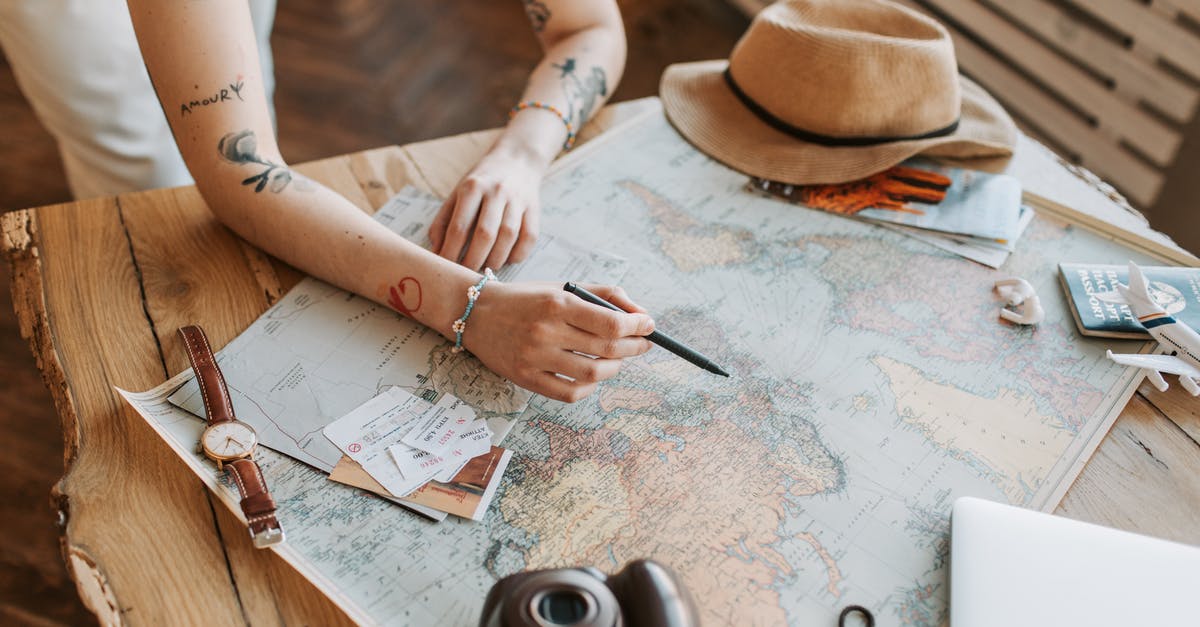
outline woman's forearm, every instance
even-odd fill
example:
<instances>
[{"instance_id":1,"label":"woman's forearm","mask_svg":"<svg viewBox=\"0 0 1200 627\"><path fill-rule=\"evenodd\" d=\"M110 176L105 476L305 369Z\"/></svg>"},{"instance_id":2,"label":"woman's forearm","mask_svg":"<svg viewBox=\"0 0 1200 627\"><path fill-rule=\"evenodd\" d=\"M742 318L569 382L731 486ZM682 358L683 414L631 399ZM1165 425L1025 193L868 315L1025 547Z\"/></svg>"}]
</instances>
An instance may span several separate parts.
<instances>
[{"instance_id":1,"label":"woman's forearm","mask_svg":"<svg viewBox=\"0 0 1200 627\"><path fill-rule=\"evenodd\" d=\"M478 273L446 260L406 240L378 223L339 194L297 174L287 188L277 193L269 192L269 186L258 193L249 189L258 183L242 185L240 181L257 175L261 167L247 167L232 179L222 178L201 183L201 190L216 215L233 230L267 252L312 275L381 303L434 329L452 339L451 322L461 314L466 301L466 288L478 280Z\"/></svg>"},{"instance_id":2,"label":"woman's forearm","mask_svg":"<svg viewBox=\"0 0 1200 627\"><path fill-rule=\"evenodd\" d=\"M181 151L199 190L213 212L224 224L255 245L310 274L385 304L447 335L465 303L465 290L479 275L416 246L377 223L342 196L288 169L279 152L268 111L247 4L239 0L178 1L129 0L130 11L146 63Z\"/></svg>"},{"instance_id":3,"label":"woman's forearm","mask_svg":"<svg viewBox=\"0 0 1200 627\"><path fill-rule=\"evenodd\" d=\"M522 261L532 251L539 232L540 209L539 188L543 177L552 160L573 142L573 138L608 98L622 75L625 58L625 39L620 15L614 0L525 0L532 24L546 55L533 71L520 101L526 106L518 109L496 142L450 193L428 230L435 251L442 257L475 269Z\"/></svg>"},{"instance_id":4,"label":"woman's forearm","mask_svg":"<svg viewBox=\"0 0 1200 627\"><path fill-rule=\"evenodd\" d=\"M522 102L539 102L553 106L564 115L565 122L549 111L529 109L512 119L492 151L527 160L545 169L562 150L567 137L567 123L576 135L609 98L622 77L626 53L626 43L620 16L615 3L598 2L580 3L575 0L541 3L542 11L530 15L545 52L542 60L532 73L521 98Z\"/></svg>"}]
</instances>

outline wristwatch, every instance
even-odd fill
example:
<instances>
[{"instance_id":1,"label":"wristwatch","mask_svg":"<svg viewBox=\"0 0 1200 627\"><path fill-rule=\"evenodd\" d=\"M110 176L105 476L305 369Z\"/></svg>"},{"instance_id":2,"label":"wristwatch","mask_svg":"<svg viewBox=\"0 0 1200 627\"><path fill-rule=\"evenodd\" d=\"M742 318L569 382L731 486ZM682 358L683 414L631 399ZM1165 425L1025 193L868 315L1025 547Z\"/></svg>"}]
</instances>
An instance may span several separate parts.
<instances>
[{"instance_id":1,"label":"wristwatch","mask_svg":"<svg viewBox=\"0 0 1200 627\"><path fill-rule=\"evenodd\" d=\"M206 336L200 326L190 325L178 329L184 344L202 395L208 425L200 437L199 450L216 463L218 470L224 469L231 477L242 498L240 502L255 548L263 548L284 542L285 535L275 515L276 505L268 490L260 468L252 456L257 443L257 434L251 426L236 419L228 391Z\"/></svg>"}]
</instances>

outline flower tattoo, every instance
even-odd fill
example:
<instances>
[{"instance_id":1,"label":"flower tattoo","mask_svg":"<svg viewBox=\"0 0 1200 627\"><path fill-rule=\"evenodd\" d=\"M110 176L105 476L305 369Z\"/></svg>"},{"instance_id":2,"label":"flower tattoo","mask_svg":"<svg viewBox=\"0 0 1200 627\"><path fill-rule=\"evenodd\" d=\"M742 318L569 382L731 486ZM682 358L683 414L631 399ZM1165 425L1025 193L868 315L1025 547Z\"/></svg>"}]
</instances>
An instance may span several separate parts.
<instances>
[{"instance_id":1,"label":"flower tattoo","mask_svg":"<svg viewBox=\"0 0 1200 627\"><path fill-rule=\"evenodd\" d=\"M560 79L568 104L567 120L575 124L576 129L582 127L590 118L595 106L603 97L609 95L606 74L602 67L594 66L582 78L574 58L568 58L561 64L550 64L560 71Z\"/></svg>"},{"instance_id":2,"label":"flower tattoo","mask_svg":"<svg viewBox=\"0 0 1200 627\"><path fill-rule=\"evenodd\" d=\"M294 187L301 191L309 191L311 187L306 179L299 175L295 175L285 166L268 161L257 154L257 139L253 130L244 130L239 132L229 133L222 137L218 144L218 152L223 159L232 163L242 165L255 164L267 167L262 172L243 180L242 185L255 185L254 192L261 192L265 189L278 194L295 180Z\"/></svg>"}]
</instances>

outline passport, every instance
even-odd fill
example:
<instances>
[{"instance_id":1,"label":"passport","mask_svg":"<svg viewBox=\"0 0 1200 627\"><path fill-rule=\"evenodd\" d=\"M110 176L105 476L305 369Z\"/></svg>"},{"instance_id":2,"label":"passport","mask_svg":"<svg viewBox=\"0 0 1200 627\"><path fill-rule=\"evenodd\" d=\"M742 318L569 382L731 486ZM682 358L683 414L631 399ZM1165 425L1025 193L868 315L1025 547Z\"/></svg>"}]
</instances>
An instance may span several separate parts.
<instances>
[{"instance_id":1,"label":"passport","mask_svg":"<svg viewBox=\"0 0 1200 627\"><path fill-rule=\"evenodd\" d=\"M1097 294L1115 292L1115 286L1118 282L1128 285L1128 265L1115 265L1059 263L1060 279L1068 298L1075 321L1081 333L1086 336L1132 339L1150 339L1150 336L1136 320L1126 305L1113 303L1097 298ZM1194 329L1200 329L1200 268L1153 266L1141 266L1147 279L1152 297L1170 315Z\"/></svg>"}]
</instances>

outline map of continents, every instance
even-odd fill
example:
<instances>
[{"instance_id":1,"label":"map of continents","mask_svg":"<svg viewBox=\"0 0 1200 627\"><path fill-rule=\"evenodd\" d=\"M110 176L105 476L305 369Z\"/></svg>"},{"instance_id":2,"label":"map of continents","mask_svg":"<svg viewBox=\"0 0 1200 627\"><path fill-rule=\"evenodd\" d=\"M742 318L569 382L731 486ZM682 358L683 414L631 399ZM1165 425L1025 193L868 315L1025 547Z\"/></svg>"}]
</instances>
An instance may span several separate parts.
<instances>
[{"instance_id":1,"label":"map of continents","mask_svg":"<svg viewBox=\"0 0 1200 627\"><path fill-rule=\"evenodd\" d=\"M490 542L485 565L495 577L526 568L589 564L612 570L634 558L654 557L678 569L711 624L812 624L831 621L841 606L856 602L904 624L937 624L945 618L949 507L955 497L968 494L1045 509L1128 392L1132 375L1102 359L1105 345L1080 342L1053 280L1057 260L1106 261L1131 254L1090 233L1037 219L1005 270L1032 280L1048 308L1047 322L1033 330L998 323L990 285L1000 274L881 228L788 205L745 191L745 178L693 151L661 117L651 117L594 150L546 185L547 230L630 259L625 288L656 315L658 326L713 358L734 375L728 380L710 375L659 349L635 361L591 398L573 406L535 399L506 443L517 455L487 522Z\"/></svg>"},{"instance_id":2,"label":"map of continents","mask_svg":"<svg viewBox=\"0 0 1200 627\"><path fill-rule=\"evenodd\" d=\"M525 424L544 434L548 456L523 460L520 479L504 497L499 510L506 519L532 521L523 528L540 541L523 549L529 564L618 564L642 556L653 556L685 572L690 589L711 611L710 621L720 625L736 622L752 607L763 621L778 624L786 621L772 584L779 577L793 574L789 560L775 548L782 541L777 523L787 515L785 496L804 497L840 490L845 480L842 464L824 447L816 430L803 419L808 400L802 390L755 381L698 394L672 383L690 378L691 365L669 356L641 363L598 394L594 409L606 413L602 427L582 428L559 424L552 415ZM799 533L824 564L828 591L836 594L841 575L834 560L813 537ZM661 324L695 329L706 321L698 311L679 311L660 317ZM710 327L704 350L730 357L717 330Z\"/></svg>"}]
</instances>

